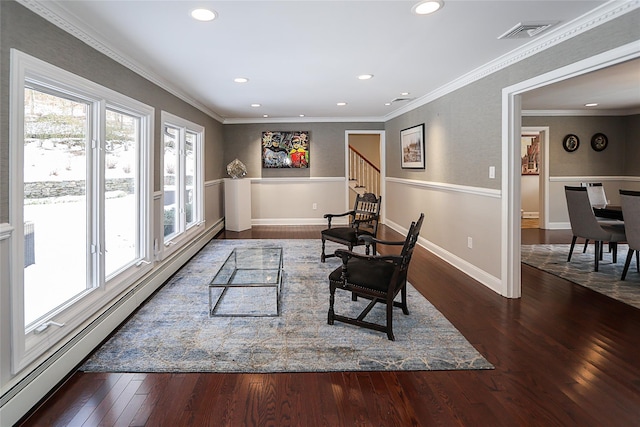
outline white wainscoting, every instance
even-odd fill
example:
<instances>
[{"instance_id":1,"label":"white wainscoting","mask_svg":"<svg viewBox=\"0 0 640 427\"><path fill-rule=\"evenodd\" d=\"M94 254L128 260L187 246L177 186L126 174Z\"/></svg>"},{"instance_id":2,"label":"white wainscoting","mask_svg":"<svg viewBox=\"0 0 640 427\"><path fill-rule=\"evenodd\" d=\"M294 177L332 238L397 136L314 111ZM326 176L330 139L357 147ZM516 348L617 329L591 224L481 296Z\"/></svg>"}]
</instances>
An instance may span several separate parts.
<instances>
[{"instance_id":1,"label":"white wainscoting","mask_svg":"<svg viewBox=\"0 0 640 427\"><path fill-rule=\"evenodd\" d=\"M416 220L421 212L425 212L425 218L419 241L420 245L496 292L502 294L501 271L501 191L497 190L441 183L392 178L386 178L387 209L386 224L405 235L411 222ZM471 238L471 248L469 248L469 238Z\"/></svg>"},{"instance_id":2,"label":"white wainscoting","mask_svg":"<svg viewBox=\"0 0 640 427\"><path fill-rule=\"evenodd\" d=\"M346 205L346 180L342 177L326 177L322 178L251 178L252 198L252 225L322 225L327 223L323 217L324 213L342 213L352 208Z\"/></svg>"}]
</instances>

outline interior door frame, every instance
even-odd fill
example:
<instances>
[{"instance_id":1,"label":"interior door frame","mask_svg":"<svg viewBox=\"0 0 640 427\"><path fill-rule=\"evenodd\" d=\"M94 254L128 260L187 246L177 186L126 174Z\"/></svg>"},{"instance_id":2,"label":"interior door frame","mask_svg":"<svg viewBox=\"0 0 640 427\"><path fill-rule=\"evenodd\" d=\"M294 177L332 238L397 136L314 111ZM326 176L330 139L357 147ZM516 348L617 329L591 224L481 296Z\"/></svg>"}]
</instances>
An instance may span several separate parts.
<instances>
[{"instance_id":1,"label":"interior door frame","mask_svg":"<svg viewBox=\"0 0 640 427\"><path fill-rule=\"evenodd\" d=\"M506 87L502 90L502 166L501 187L502 200L501 209L502 238L501 247L501 295L510 298L519 298L521 294L521 229L520 215L521 197L520 190L521 150L520 146L521 124L521 95L526 92L564 80L636 58L640 57L640 46L636 41L579 61L510 86Z\"/></svg>"},{"instance_id":2,"label":"interior door frame","mask_svg":"<svg viewBox=\"0 0 640 427\"><path fill-rule=\"evenodd\" d=\"M345 179L344 194L346 210L352 209L349 203L349 135L378 135L379 139L380 161L380 194L382 198L380 209L380 223L384 224L386 219L386 210L385 206L386 200L386 159L385 152L386 154L385 130L345 130Z\"/></svg>"}]
</instances>

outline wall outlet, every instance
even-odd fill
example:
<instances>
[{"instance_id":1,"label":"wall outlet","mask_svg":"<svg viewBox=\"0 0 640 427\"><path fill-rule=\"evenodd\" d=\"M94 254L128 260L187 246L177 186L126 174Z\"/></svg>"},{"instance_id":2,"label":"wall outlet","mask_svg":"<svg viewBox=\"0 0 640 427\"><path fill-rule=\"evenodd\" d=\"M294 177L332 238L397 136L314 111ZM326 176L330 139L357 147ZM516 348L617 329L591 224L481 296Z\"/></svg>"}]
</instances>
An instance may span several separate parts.
<instances>
[{"instance_id":1,"label":"wall outlet","mask_svg":"<svg viewBox=\"0 0 640 427\"><path fill-rule=\"evenodd\" d=\"M489 169L489 178L491 179L495 179L495 166L490 166Z\"/></svg>"},{"instance_id":2,"label":"wall outlet","mask_svg":"<svg viewBox=\"0 0 640 427\"><path fill-rule=\"evenodd\" d=\"M313 203L312 205L312 209L315 210L317 210L317 203Z\"/></svg>"},{"instance_id":3,"label":"wall outlet","mask_svg":"<svg viewBox=\"0 0 640 427\"><path fill-rule=\"evenodd\" d=\"M472 237L468 237L467 240L467 245L469 249L472 249L473 247L473 241Z\"/></svg>"}]
</instances>

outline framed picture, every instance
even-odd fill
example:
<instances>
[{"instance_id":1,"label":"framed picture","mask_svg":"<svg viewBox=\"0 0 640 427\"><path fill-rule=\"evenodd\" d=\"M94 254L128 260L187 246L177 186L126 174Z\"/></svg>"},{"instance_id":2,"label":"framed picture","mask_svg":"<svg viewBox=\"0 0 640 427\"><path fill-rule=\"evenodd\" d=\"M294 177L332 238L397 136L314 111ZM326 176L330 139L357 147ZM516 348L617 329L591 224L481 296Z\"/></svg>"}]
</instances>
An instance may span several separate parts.
<instances>
[{"instance_id":1,"label":"framed picture","mask_svg":"<svg viewBox=\"0 0 640 427\"><path fill-rule=\"evenodd\" d=\"M521 152L522 156L521 161L521 175L539 175L539 165L540 151L539 136L527 136L523 135L521 138Z\"/></svg>"},{"instance_id":2,"label":"framed picture","mask_svg":"<svg viewBox=\"0 0 640 427\"><path fill-rule=\"evenodd\" d=\"M309 145L310 143L308 131L267 131L262 133L261 145L262 153L262 164L263 168L309 168Z\"/></svg>"},{"instance_id":3,"label":"framed picture","mask_svg":"<svg viewBox=\"0 0 640 427\"><path fill-rule=\"evenodd\" d=\"M426 164L425 159L426 155L425 151L424 128L425 128L424 123L413 127L405 129L401 131L401 167L407 169L424 169Z\"/></svg>"}]
</instances>

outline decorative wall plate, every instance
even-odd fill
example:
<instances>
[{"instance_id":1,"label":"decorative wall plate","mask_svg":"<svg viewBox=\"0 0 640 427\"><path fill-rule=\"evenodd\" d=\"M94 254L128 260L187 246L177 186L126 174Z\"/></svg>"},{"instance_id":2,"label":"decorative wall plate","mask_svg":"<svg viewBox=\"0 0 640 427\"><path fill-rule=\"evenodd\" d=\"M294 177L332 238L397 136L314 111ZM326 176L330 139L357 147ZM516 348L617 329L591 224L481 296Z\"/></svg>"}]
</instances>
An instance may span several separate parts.
<instances>
[{"instance_id":1,"label":"decorative wall plate","mask_svg":"<svg viewBox=\"0 0 640 427\"><path fill-rule=\"evenodd\" d=\"M595 133L591 139L591 144L592 148L596 151L601 151L603 150L607 147L608 143L608 139L606 135L602 133Z\"/></svg>"},{"instance_id":2,"label":"decorative wall plate","mask_svg":"<svg viewBox=\"0 0 640 427\"><path fill-rule=\"evenodd\" d=\"M564 149L568 152L572 152L578 149L579 145L579 139L576 135L572 134L569 134L564 137L562 144Z\"/></svg>"}]
</instances>

